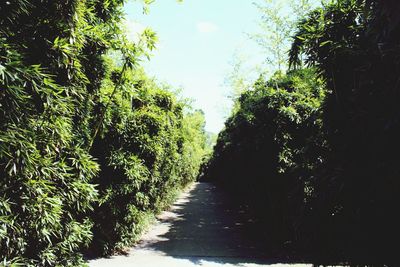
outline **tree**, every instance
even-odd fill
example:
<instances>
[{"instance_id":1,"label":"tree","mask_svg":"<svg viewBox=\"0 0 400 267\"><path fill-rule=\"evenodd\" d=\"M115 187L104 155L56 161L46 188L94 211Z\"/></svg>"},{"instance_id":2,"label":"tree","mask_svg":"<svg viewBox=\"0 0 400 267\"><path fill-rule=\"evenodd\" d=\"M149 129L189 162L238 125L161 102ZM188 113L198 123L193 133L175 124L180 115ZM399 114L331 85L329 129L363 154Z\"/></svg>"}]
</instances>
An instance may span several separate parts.
<instances>
[{"instance_id":1,"label":"tree","mask_svg":"<svg viewBox=\"0 0 400 267\"><path fill-rule=\"evenodd\" d=\"M326 99L324 111L324 122L328 132L327 139L331 152L324 166L325 171L316 181L316 192L315 205L319 214L325 221L321 225L330 231L318 241L319 247L330 253L335 252L358 262L390 263L396 261L396 254L390 244L399 238L398 223L397 216L394 212L400 190L398 179L399 170L395 162L399 161L397 150L399 146L397 135L399 131L397 108L398 97L395 91L398 85L399 32L400 24L395 14L399 10L400 4L393 2L341 0L315 11L300 24L291 52L291 63L294 68L301 60L299 55L304 54L306 63L317 67L320 74L327 82L327 86L334 93ZM345 241L349 246L342 246Z\"/></svg>"},{"instance_id":2,"label":"tree","mask_svg":"<svg viewBox=\"0 0 400 267\"><path fill-rule=\"evenodd\" d=\"M20 1L4 1L0 3L0 231L0 256L5 265L14 263L26 266L78 266L83 264L82 253L91 242L94 233L96 242L100 239L98 232L108 232L104 222L113 222L115 236L106 240L98 250L109 252L133 241L144 224L143 211L149 216L170 202L174 192L195 178L201 149L192 150L193 158L186 155L190 150L181 149L189 139L202 142L203 133L197 124L187 125L183 111L184 104L176 102L174 94L168 92L146 78L134 79L138 64L154 48L156 37L151 30L145 29L138 44L129 42L123 29L123 0L100 1L96 0L51 1L24 0ZM101 215L101 211L110 211L108 217L99 219L94 216L93 209ZM121 65L117 67L109 57L111 53L119 56ZM183 134L185 126L191 130ZM181 159L182 165L176 165Z\"/></svg>"},{"instance_id":3,"label":"tree","mask_svg":"<svg viewBox=\"0 0 400 267\"><path fill-rule=\"evenodd\" d=\"M262 76L254 83L254 90L244 92L239 99L239 109L226 121L224 130L220 133L211 159L203 168L203 179L216 182L233 193L238 203L243 202L253 210L257 220L263 220L266 236L270 242L271 249L282 249L285 243L295 244L299 233L297 228L298 218L302 213L305 199L308 198L310 177L320 161L320 156L325 148L321 120L321 105L325 96L325 92L322 80L317 78L313 69L306 69L283 74L279 72L267 81Z\"/></svg>"},{"instance_id":4,"label":"tree","mask_svg":"<svg viewBox=\"0 0 400 267\"><path fill-rule=\"evenodd\" d=\"M261 14L261 20L259 24L260 25L261 33L250 35L265 51L266 68L269 73L273 73L276 71L286 71L288 59L287 52L289 51L291 42L291 37L295 32L297 21L301 19L317 5L317 1L311 0L286 0L282 1L266 0L259 2L255 2L255 5L259 10Z\"/></svg>"}]
</instances>

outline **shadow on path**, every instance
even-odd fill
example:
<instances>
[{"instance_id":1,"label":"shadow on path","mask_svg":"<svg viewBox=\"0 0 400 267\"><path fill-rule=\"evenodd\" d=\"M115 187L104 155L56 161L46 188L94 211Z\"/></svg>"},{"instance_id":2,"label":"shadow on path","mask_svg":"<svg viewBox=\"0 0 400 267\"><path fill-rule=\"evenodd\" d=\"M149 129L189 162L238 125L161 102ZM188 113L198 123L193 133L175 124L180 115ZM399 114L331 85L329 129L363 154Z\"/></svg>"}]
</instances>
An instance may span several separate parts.
<instances>
[{"instance_id":1,"label":"shadow on path","mask_svg":"<svg viewBox=\"0 0 400 267\"><path fill-rule=\"evenodd\" d=\"M172 211L160 217L160 221L169 228L166 232L158 236L157 240L144 240L138 247L160 252L166 255L178 258L191 260L196 264L206 261L234 264L244 263L265 264L269 264L276 263L276 261L270 260L266 251L266 238L262 234L261 227L258 223L247 216L247 211L244 206L238 210L237 206L232 203L226 193L209 183L196 183L192 190L179 200L173 207Z\"/></svg>"},{"instance_id":2,"label":"shadow on path","mask_svg":"<svg viewBox=\"0 0 400 267\"><path fill-rule=\"evenodd\" d=\"M108 259L90 261L89 266L138 266L142 267L191 266L269 266L279 262L270 258L266 252L266 237L262 235L258 223L249 218L245 208L237 208L225 193L209 183L197 183L177 201L170 211L162 213L158 218L159 222L143 237L142 241L125 256L119 256Z\"/></svg>"}]
</instances>

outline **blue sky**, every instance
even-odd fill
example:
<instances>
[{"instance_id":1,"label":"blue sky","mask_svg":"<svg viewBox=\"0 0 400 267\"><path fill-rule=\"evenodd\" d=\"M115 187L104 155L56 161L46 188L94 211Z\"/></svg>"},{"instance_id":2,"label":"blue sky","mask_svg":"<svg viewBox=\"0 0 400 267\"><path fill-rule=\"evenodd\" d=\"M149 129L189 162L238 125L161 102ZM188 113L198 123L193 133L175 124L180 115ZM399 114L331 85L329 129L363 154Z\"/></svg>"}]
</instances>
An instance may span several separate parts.
<instances>
[{"instance_id":1,"label":"blue sky","mask_svg":"<svg viewBox=\"0 0 400 267\"><path fill-rule=\"evenodd\" d=\"M259 47L247 37L246 33L256 33L258 29L257 23L260 17L260 13L250 0L186 0L182 3L178 3L174 0L159 0L150 5L150 13L146 15L142 13L142 6L140 1L131 1L126 4L125 8L128 24L135 32L145 26L152 28L157 34L159 38L158 50L154 54L151 61L143 64L148 74L156 77L159 81L168 83L175 87L183 87L182 95L193 99L193 107L202 109L205 113L206 119L206 130L217 133L223 128L223 124L229 112L231 104L228 98L230 88L226 86L225 79L232 68L230 64L236 52L246 56L246 61L252 65L256 65L263 60Z\"/></svg>"}]
</instances>

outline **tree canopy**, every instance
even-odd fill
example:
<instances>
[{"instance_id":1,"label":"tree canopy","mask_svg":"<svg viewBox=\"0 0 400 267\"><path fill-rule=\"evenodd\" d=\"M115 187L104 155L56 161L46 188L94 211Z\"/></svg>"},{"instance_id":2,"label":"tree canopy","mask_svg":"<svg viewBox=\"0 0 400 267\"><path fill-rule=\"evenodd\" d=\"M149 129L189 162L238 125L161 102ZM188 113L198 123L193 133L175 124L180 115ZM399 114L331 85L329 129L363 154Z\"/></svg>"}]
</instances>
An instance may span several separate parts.
<instances>
[{"instance_id":1,"label":"tree canopy","mask_svg":"<svg viewBox=\"0 0 400 267\"><path fill-rule=\"evenodd\" d=\"M110 254L136 240L150 217L171 202L176 192L195 179L205 148L204 118L201 113L190 110L189 106L170 91L146 76L139 64L155 46L156 36L151 30L145 30L138 42L132 43L126 37L123 23L122 0L23 1L1 1L0 6L0 235L0 257L5 265L19 264L26 266L79 266L83 263L82 254Z\"/></svg>"},{"instance_id":2,"label":"tree canopy","mask_svg":"<svg viewBox=\"0 0 400 267\"><path fill-rule=\"evenodd\" d=\"M394 1L335 0L309 12L297 25L289 55L289 68L286 74L279 72L267 79L261 77L248 92L243 93L238 100L239 110L226 121L225 128L220 134L211 159L203 168L203 179L214 180L227 188L254 210L256 215L264 221L266 234L274 250L294 258L327 264L345 262L356 265L372 265L393 264L397 262L394 244L399 237L397 208L399 201L400 186L399 181L398 135L399 131L397 106L398 96L400 21L397 15L400 5Z\"/></svg>"}]
</instances>

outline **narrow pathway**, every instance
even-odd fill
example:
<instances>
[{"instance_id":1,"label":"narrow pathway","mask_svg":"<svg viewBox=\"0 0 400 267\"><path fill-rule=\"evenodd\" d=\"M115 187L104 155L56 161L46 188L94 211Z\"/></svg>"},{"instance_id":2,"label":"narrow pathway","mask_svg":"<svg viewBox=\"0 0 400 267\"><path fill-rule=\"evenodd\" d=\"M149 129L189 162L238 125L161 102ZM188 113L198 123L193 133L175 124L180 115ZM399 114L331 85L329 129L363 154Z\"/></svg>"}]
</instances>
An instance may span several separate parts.
<instances>
[{"instance_id":1,"label":"narrow pathway","mask_svg":"<svg viewBox=\"0 0 400 267\"><path fill-rule=\"evenodd\" d=\"M243 215L245 211L237 210L226 195L212 184L204 183L197 183L176 202L171 211L162 213L159 217L157 222L136 247L132 248L126 256L116 256L106 259L97 259L89 262L90 267L103 267L107 266L118 267L132 266L143 267L185 267L198 266L223 267L238 266L242 267L271 266L287 266L283 264L277 264L268 259L263 243L264 238L257 233L257 228L252 220L246 219ZM312 266L301 264L293 264L289 266Z\"/></svg>"}]
</instances>

